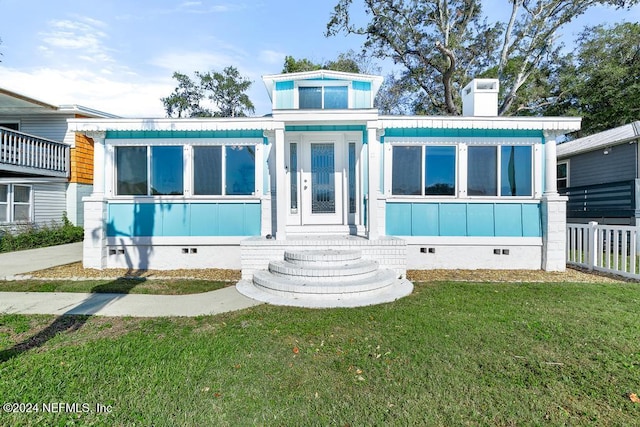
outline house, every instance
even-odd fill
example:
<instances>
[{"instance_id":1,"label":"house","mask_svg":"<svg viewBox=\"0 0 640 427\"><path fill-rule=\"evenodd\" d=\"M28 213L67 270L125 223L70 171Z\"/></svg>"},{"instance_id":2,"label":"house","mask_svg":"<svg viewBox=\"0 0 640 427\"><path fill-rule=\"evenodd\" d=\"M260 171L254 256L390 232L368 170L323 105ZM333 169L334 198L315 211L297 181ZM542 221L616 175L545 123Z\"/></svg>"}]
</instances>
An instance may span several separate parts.
<instances>
[{"instance_id":1,"label":"house","mask_svg":"<svg viewBox=\"0 0 640 427\"><path fill-rule=\"evenodd\" d=\"M114 116L77 105L56 106L4 89L0 88L0 227L11 228L19 224L48 224L61 221L64 211L74 224L83 225L82 197L92 193L93 169L93 142L85 136L67 131L67 119L79 117L93 118Z\"/></svg>"},{"instance_id":2,"label":"house","mask_svg":"<svg viewBox=\"0 0 640 427\"><path fill-rule=\"evenodd\" d=\"M354 250L402 278L407 269L466 268L563 270L565 266L565 199L556 193L556 137L580 129L580 118L522 117L497 117L498 80L475 79L463 91L464 115L459 117L380 116L372 103L382 81L382 77L321 70L262 77L272 101L272 115L252 118L146 119L70 119L70 129L95 141L94 191L85 201L85 227L84 266L92 268L241 268L244 280L251 280L258 272L274 268L274 260L290 257L286 271L294 270L300 251Z\"/></svg>"},{"instance_id":3,"label":"house","mask_svg":"<svg viewBox=\"0 0 640 427\"><path fill-rule=\"evenodd\" d=\"M557 170L558 187L560 192L568 197L567 210L568 223L586 223L593 221L610 225L638 225L640 217L640 157L638 153L638 142L640 138L640 120L635 122L585 137L559 144L557 148L558 163Z\"/></svg>"}]
</instances>

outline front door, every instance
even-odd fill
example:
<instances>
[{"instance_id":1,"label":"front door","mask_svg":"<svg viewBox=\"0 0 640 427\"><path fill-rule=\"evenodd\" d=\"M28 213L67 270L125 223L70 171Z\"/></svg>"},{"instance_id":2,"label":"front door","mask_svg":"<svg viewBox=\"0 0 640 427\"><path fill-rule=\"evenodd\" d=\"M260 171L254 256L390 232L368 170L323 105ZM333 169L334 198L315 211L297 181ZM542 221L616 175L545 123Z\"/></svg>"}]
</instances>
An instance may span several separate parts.
<instances>
[{"instance_id":1,"label":"front door","mask_svg":"<svg viewBox=\"0 0 640 427\"><path fill-rule=\"evenodd\" d=\"M344 162L343 143L341 139L336 138L326 139L327 138L306 140L302 146L301 183L302 224L344 224L345 216L343 210Z\"/></svg>"}]
</instances>

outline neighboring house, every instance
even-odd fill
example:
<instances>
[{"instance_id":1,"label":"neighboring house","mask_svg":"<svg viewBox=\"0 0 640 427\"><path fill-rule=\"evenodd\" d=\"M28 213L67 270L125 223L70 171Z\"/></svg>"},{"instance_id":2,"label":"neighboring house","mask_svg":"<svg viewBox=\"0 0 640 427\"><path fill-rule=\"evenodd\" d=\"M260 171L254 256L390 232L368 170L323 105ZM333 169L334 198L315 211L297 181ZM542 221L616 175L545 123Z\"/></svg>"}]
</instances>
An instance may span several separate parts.
<instances>
[{"instance_id":1,"label":"neighboring house","mask_svg":"<svg viewBox=\"0 0 640 427\"><path fill-rule=\"evenodd\" d=\"M559 191L568 197L567 210L567 220L571 223L585 223L592 221L612 225L638 225L640 217L640 157L638 153L638 142L640 138L640 120L629 124L571 141L559 144L557 148L558 163L557 175Z\"/></svg>"},{"instance_id":2,"label":"neighboring house","mask_svg":"<svg viewBox=\"0 0 640 427\"><path fill-rule=\"evenodd\" d=\"M252 118L144 119L69 119L69 129L95 141L94 190L85 200L84 266L94 268L241 268L246 279L290 249L360 249L364 256L403 275L406 269L461 268L530 269L565 270L565 199L556 192L556 137L580 129L580 118L522 117L497 117L498 80L473 80L463 91L464 117L380 116L372 103L382 81L382 77L322 70L262 77L272 100L273 114Z\"/></svg>"},{"instance_id":3,"label":"neighboring house","mask_svg":"<svg viewBox=\"0 0 640 427\"><path fill-rule=\"evenodd\" d=\"M48 224L61 221L64 211L73 224L83 225L83 209L81 198L92 193L93 169L93 142L90 138L67 131L67 119L82 117L117 117L76 105L56 106L0 88L0 227L11 228L20 224Z\"/></svg>"}]
</instances>

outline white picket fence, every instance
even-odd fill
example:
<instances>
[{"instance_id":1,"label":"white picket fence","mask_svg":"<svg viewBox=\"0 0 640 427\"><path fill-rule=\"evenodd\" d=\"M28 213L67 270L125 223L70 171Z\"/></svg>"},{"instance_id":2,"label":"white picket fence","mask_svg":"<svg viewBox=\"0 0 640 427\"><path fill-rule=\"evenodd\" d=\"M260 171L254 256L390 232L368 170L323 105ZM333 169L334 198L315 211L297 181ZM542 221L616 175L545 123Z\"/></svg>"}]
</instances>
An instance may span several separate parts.
<instances>
[{"instance_id":1,"label":"white picket fence","mask_svg":"<svg viewBox=\"0 0 640 427\"><path fill-rule=\"evenodd\" d=\"M567 264L604 272L612 273L631 278L640 279L640 269L638 264L637 247L637 238L638 228L633 226L601 225L594 221L587 224L567 224Z\"/></svg>"}]
</instances>

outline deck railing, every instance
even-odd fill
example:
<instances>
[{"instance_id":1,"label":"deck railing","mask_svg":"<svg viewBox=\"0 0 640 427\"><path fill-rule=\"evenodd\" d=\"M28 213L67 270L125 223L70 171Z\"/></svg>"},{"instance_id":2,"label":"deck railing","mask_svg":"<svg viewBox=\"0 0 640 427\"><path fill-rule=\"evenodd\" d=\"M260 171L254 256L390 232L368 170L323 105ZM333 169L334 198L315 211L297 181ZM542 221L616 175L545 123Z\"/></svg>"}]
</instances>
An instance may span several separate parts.
<instances>
[{"instance_id":1,"label":"deck railing","mask_svg":"<svg viewBox=\"0 0 640 427\"><path fill-rule=\"evenodd\" d=\"M587 224L567 224L567 264L581 267L593 270L617 274L628 278L640 279L640 268L637 249L638 239L638 228L634 226L601 225L596 222L591 222Z\"/></svg>"},{"instance_id":2,"label":"deck railing","mask_svg":"<svg viewBox=\"0 0 640 427\"><path fill-rule=\"evenodd\" d=\"M69 173L70 149L69 145L64 143L46 139L0 127L0 170L29 173L37 173L49 176L58 176L67 177Z\"/></svg>"},{"instance_id":3,"label":"deck railing","mask_svg":"<svg viewBox=\"0 0 640 427\"><path fill-rule=\"evenodd\" d=\"M562 192L568 197L567 208L567 217L572 218L626 218L635 216L636 202L636 188L635 180L628 180L594 185L570 187Z\"/></svg>"}]
</instances>

